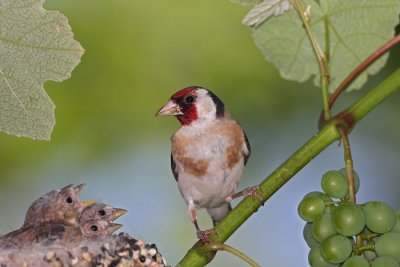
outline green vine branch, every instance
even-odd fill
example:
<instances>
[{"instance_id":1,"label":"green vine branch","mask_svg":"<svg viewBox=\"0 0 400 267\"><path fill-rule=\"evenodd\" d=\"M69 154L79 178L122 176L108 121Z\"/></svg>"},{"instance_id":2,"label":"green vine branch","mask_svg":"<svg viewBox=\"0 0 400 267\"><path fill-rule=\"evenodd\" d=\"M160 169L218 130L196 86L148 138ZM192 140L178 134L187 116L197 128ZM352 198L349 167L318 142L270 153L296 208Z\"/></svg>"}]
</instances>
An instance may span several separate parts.
<instances>
[{"instance_id":1,"label":"green vine branch","mask_svg":"<svg viewBox=\"0 0 400 267\"><path fill-rule=\"evenodd\" d=\"M340 126L338 126L338 129L341 135L341 139L343 140L344 152L344 157L346 173L348 178L349 192L349 198L351 202L356 203L356 196L354 186L354 180L353 163L348 135L345 129L344 129Z\"/></svg>"},{"instance_id":2,"label":"green vine branch","mask_svg":"<svg viewBox=\"0 0 400 267\"><path fill-rule=\"evenodd\" d=\"M364 245L360 247L355 251L354 255L359 255L364 252L367 251L374 251L375 249L375 245L373 244L366 244L368 245Z\"/></svg>"},{"instance_id":3,"label":"green vine branch","mask_svg":"<svg viewBox=\"0 0 400 267\"><path fill-rule=\"evenodd\" d=\"M400 43L400 35L397 35L386 43L362 62L360 63L358 67L351 72L343 81L330 97L328 101L329 109L331 109L333 105L341 93L364 71L373 63L392 48L396 45ZM325 119L325 110L323 110L320 115L319 122L319 127L321 128L326 120Z\"/></svg>"},{"instance_id":4,"label":"green vine branch","mask_svg":"<svg viewBox=\"0 0 400 267\"><path fill-rule=\"evenodd\" d=\"M352 203L356 203L356 196L354 182L354 175L353 162L348 134L349 131L339 125L338 124L338 129L340 133L341 137L343 141L344 156L345 168L347 176L348 182L348 186L349 198ZM356 241L355 243L356 249L362 246L363 244L361 235L356 235Z\"/></svg>"},{"instance_id":5,"label":"green vine branch","mask_svg":"<svg viewBox=\"0 0 400 267\"><path fill-rule=\"evenodd\" d=\"M314 136L280 166L260 184L260 193L263 197L265 201L261 202L254 197L245 197L214 229L214 234L210 236L210 240L215 243L223 243L253 214L277 191L309 162L332 143L342 137L336 125L341 125L348 132L366 115L400 87L400 69L398 69L371 91L352 105L347 109L336 116L329 122ZM201 247L193 246L177 266L188 266L192 267L203 266L210 262L213 257L209 257L206 252Z\"/></svg>"},{"instance_id":6,"label":"green vine branch","mask_svg":"<svg viewBox=\"0 0 400 267\"><path fill-rule=\"evenodd\" d=\"M230 253L240 258L249 264L250 266L255 267L262 267L252 259L243 253L236 249L228 245L219 243L211 243L200 247L199 249L203 251L203 253L215 252L220 250L221 251L225 251Z\"/></svg>"},{"instance_id":7,"label":"green vine branch","mask_svg":"<svg viewBox=\"0 0 400 267\"><path fill-rule=\"evenodd\" d=\"M328 24L326 20L324 21L325 29L325 48L326 52L324 53L321 48L319 44L312 31L310 23L310 11L306 11L302 8L300 0L293 0L295 8L297 11L303 23L306 32L318 61L320 72L321 85L323 102L324 111L323 112L325 121L331 120L331 114L328 101L328 86L330 78L328 63L328 57L330 55L325 53L330 51L329 44L329 33Z\"/></svg>"}]
</instances>

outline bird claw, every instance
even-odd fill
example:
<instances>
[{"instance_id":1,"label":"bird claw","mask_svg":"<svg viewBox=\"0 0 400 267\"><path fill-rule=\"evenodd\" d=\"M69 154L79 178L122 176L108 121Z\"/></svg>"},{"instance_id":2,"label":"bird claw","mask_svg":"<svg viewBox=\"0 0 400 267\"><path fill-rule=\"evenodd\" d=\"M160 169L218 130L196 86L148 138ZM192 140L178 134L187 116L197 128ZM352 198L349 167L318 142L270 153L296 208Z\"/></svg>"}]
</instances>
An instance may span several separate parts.
<instances>
[{"instance_id":1,"label":"bird claw","mask_svg":"<svg viewBox=\"0 0 400 267\"><path fill-rule=\"evenodd\" d=\"M205 244L208 243L213 243L210 238L211 233L212 234L215 234L214 229L209 229L207 230L197 230L197 238Z\"/></svg>"},{"instance_id":2,"label":"bird claw","mask_svg":"<svg viewBox=\"0 0 400 267\"><path fill-rule=\"evenodd\" d=\"M238 197L243 196L243 197L250 196L257 198L260 202L264 202L264 198L263 197L259 192L260 186L258 185L254 185L256 186L249 187L237 193L231 195L226 198L226 201L229 202Z\"/></svg>"},{"instance_id":3,"label":"bird claw","mask_svg":"<svg viewBox=\"0 0 400 267\"><path fill-rule=\"evenodd\" d=\"M232 195L230 195L226 197L225 201L229 203L233 200L233 199Z\"/></svg>"},{"instance_id":4,"label":"bird claw","mask_svg":"<svg viewBox=\"0 0 400 267\"><path fill-rule=\"evenodd\" d=\"M249 187L243 190L243 195L246 196L251 196L256 198L261 202L265 201L264 200L263 196L259 193L260 187L259 185L255 185L257 186Z\"/></svg>"}]
</instances>

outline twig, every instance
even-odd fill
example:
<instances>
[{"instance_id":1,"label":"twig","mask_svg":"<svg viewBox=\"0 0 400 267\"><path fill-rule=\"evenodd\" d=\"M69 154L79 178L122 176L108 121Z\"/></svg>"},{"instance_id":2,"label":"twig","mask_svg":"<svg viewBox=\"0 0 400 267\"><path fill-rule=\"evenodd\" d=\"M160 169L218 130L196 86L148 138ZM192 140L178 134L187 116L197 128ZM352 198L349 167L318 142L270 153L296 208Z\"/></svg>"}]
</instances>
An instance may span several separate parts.
<instances>
[{"instance_id":1,"label":"twig","mask_svg":"<svg viewBox=\"0 0 400 267\"><path fill-rule=\"evenodd\" d=\"M373 244L368 244L357 248L355 252L355 255L358 255L364 252L365 251L369 250L373 251L375 249L375 245Z\"/></svg>"},{"instance_id":2,"label":"twig","mask_svg":"<svg viewBox=\"0 0 400 267\"><path fill-rule=\"evenodd\" d=\"M361 73L373 63L392 48L396 45L400 43L400 35L397 35L377 50L361 63L360 63L358 67L351 72L339 86L330 97L328 104L330 110L338 97ZM324 123L325 110L323 110L320 115L319 122L320 129Z\"/></svg>"},{"instance_id":3,"label":"twig","mask_svg":"<svg viewBox=\"0 0 400 267\"><path fill-rule=\"evenodd\" d=\"M351 153L350 144L346 130L339 125L338 124L339 131L341 135L342 141L343 139L344 156L346 172L348 178L349 192L349 197L351 202L356 203L356 199L354 185L354 179L353 162Z\"/></svg>"},{"instance_id":4,"label":"twig","mask_svg":"<svg viewBox=\"0 0 400 267\"><path fill-rule=\"evenodd\" d=\"M352 203L356 203L356 197L354 183L354 177L353 162L348 134L346 129L340 125L338 125L338 129L340 133L341 137L343 141L344 157L346 172L348 180L348 186L349 198ZM360 248L363 244L361 235L356 235L356 248Z\"/></svg>"},{"instance_id":5,"label":"twig","mask_svg":"<svg viewBox=\"0 0 400 267\"><path fill-rule=\"evenodd\" d=\"M229 252L234 255L242 259L248 263L250 265L254 267L262 267L252 259L243 253L236 249L230 246L225 244L215 243L211 243L203 246L201 248L208 252L209 251L217 251L221 250Z\"/></svg>"},{"instance_id":6,"label":"twig","mask_svg":"<svg viewBox=\"0 0 400 267\"><path fill-rule=\"evenodd\" d=\"M329 106L328 101L328 86L330 78L329 70L328 65L328 59L327 55L323 52L318 43L318 42L313 33L309 22L310 18L306 15L301 5L300 0L293 0L294 4L299 15L302 21L306 31L308 37L310 41L318 62L320 71L321 84L323 101L324 111L323 110L324 116L324 120L327 121L331 119L331 115ZM326 51L329 51L329 43L325 43ZM329 30L325 35L326 40L329 40ZM329 27L325 27L326 29Z\"/></svg>"}]
</instances>

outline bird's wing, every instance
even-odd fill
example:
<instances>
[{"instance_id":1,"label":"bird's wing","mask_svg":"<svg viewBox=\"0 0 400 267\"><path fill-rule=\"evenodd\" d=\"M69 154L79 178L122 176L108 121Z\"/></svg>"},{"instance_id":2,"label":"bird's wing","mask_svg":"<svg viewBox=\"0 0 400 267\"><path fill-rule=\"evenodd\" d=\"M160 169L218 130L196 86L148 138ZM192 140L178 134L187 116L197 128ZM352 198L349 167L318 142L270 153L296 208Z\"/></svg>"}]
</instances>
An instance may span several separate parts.
<instances>
[{"instance_id":1,"label":"bird's wing","mask_svg":"<svg viewBox=\"0 0 400 267\"><path fill-rule=\"evenodd\" d=\"M244 165L246 165L249 158L251 154L251 148L247 137L244 131L243 130L244 140L245 138L245 143L247 150L248 151L244 151Z\"/></svg>"},{"instance_id":2,"label":"bird's wing","mask_svg":"<svg viewBox=\"0 0 400 267\"><path fill-rule=\"evenodd\" d=\"M178 181L178 176L177 167L174 159L172 153L171 154L170 158L171 160L171 169L173 174L176 181Z\"/></svg>"}]
</instances>

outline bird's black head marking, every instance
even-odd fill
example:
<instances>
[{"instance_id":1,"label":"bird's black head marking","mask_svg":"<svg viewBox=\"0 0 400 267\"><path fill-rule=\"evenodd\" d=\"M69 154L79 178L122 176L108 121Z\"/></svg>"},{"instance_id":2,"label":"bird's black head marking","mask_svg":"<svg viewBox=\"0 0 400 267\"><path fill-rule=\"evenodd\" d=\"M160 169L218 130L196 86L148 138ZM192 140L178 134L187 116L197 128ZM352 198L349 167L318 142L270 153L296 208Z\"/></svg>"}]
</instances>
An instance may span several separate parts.
<instances>
[{"instance_id":1,"label":"bird's black head marking","mask_svg":"<svg viewBox=\"0 0 400 267\"><path fill-rule=\"evenodd\" d=\"M208 94L212 99L216 106L216 117L223 117L225 114L225 109L224 104L221 99L217 97L212 91L208 90Z\"/></svg>"}]
</instances>

